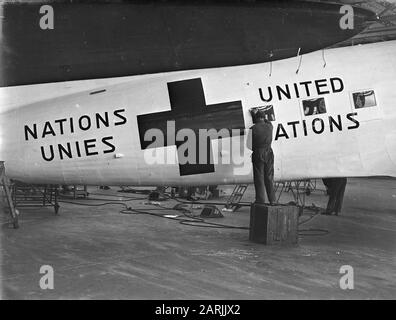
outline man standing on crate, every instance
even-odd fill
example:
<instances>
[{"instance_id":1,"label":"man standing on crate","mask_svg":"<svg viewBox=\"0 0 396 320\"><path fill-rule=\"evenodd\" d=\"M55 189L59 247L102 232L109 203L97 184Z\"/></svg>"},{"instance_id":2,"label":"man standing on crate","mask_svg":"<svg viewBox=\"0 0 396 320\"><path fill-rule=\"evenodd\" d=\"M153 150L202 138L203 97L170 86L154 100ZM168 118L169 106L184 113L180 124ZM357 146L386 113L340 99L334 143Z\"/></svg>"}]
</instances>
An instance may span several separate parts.
<instances>
[{"instance_id":1,"label":"man standing on crate","mask_svg":"<svg viewBox=\"0 0 396 320\"><path fill-rule=\"evenodd\" d=\"M271 146L273 138L273 125L266 117L264 110L259 110L254 114L252 114L254 125L249 129L248 144L248 148L253 151L252 155L253 171L256 199L255 203L265 203L265 189L268 197L268 201L271 205L275 204L275 194L273 182L274 176L274 155Z\"/></svg>"}]
</instances>

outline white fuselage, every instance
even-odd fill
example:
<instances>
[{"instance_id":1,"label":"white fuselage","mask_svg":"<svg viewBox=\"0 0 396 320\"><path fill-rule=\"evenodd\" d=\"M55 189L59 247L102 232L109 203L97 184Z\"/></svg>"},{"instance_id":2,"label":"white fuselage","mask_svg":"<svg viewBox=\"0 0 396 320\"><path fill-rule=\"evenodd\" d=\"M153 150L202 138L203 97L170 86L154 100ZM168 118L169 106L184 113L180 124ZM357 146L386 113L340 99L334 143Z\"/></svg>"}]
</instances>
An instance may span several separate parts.
<instances>
[{"instance_id":1,"label":"white fuselage","mask_svg":"<svg viewBox=\"0 0 396 320\"><path fill-rule=\"evenodd\" d=\"M129 77L91 80L0 88L0 161L5 161L7 175L11 178L27 182L38 183L112 185L198 185L248 183L252 181L250 150L246 148L246 135L242 136L242 146L237 150L224 143L214 156L215 172L180 176L176 146L142 150L139 138L137 116L171 110L167 83L177 81L201 78L207 106L232 101L241 101L246 129L253 125L249 109L272 104L275 116L274 127L275 180L290 180L329 177L396 176L396 41L359 46L327 50L277 62L246 66L198 70ZM327 113L304 115L303 100L323 98ZM166 153L171 161L150 164L146 157L154 152ZM357 108L356 99L358 93L367 93L367 107ZM215 151L219 140L212 139L212 147ZM240 135L223 141L241 140ZM231 163L223 163L222 158L231 158ZM97 117L108 121L107 125Z\"/></svg>"}]
</instances>

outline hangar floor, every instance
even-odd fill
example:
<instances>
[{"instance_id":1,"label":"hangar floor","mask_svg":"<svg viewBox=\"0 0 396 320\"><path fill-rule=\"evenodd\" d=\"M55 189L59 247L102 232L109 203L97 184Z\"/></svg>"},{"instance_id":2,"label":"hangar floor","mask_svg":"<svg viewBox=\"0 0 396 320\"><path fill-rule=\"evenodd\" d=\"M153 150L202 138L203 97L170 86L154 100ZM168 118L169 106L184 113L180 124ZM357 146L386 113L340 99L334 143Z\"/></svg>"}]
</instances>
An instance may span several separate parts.
<instances>
[{"instance_id":1,"label":"hangar floor","mask_svg":"<svg viewBox=\"0 0 396 320\"><path fill-rule=\"evenodd\" d=\"M327 229L330 233L326 235L301 236L299 245L292 247L266 246L248 242L248 230L203 228L183 225L176 221L143 214L123 215L119 213L121 207L116 204L98 207L83 207L70 204L62 204L59 215L55 216L50 208L21 210L20 229L14 231L5 223L8 218L1 214L1 294L3 299L283 299L345 299L396 299L396 180L384 179L349 179L344 204L344 211L340 217L319 215L300 227L304 229L314 228ZM224 218L214 220L220 223L238 226L249 226L249 210L246 206L235 213L226 213ZM41 290L39 286L39 270L42 265L50 265L54 268L55 288L51 290ZM354 269L355 288L351 290L341 290L339 284L341 265L351 265ZM316 190L306 201L324 207L327 200L323 192ZM151 209L140 200L129 203L135 208ZM243 200L251 200L255 190L249 188ZM114 188L103 193L114 195L119 188ZM172 200L162 204L170 208L175 204Z\"/></svg>"}]
</instances>

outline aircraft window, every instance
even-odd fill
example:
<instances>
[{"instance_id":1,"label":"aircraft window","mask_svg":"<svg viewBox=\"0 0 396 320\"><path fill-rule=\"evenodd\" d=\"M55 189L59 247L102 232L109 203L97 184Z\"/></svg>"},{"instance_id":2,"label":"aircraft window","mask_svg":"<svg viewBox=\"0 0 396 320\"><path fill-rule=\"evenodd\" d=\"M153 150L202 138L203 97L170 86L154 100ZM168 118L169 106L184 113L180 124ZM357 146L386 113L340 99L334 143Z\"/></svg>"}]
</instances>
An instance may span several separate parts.
<instances>
[{"instance_id":1,"label":"aircraft window","mask_svg":"<svg viewBox=\"0 0 396 320\"><path fill-rule=\"evenodd\" d=\"M309 116L313 115L326 113L326 108L325 99L323 98L315 98L317 99L313 99L303 100L302 102L304 114L305 116Z\"/></svg>"},{"instance_id":2,"label":"aircraft window","mask_svg":"<svg viewBox=\"0 0 396 320\"><path fill-rule=\"evenodd\" d=\"M376 101L375 94L373 90L368 90L370 91L365 91L353 93L353 100L355 109L357 109L376 106Z\"/></svg>"},{"instance_id":3,"label":"aircraft window","mask_svg":"<svg viewBox=\"0 0 396 320\"><path fill-rule=\"evenodd\" d=\"M264 111L265 115L267 120L271 121L275 121L275 115L273 105L269 105L267 106L263 106L252 108L251 107L250 111L252 118L254 118L256 113L260 110L260 111Z\"/></svg>"}]
</instances>

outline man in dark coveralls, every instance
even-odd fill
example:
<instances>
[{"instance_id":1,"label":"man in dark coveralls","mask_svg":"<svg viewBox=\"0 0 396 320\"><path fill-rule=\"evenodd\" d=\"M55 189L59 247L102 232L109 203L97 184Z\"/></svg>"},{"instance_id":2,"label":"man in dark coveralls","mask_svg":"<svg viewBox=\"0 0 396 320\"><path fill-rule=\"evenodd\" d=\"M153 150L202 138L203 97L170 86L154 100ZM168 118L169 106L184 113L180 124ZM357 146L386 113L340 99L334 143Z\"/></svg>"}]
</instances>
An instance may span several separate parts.
<instances>
[{"instance_id":1,"label":"man in dark coveralls","mask_svg":"<svg viewBox=\"0 0 396 320\"><path fill-rule=\"evenodd\" d=\"M341 212L344 195L347 182L347 178L324 178L323 181L328 191L329 199L326 210L322 214L330 215L334 212L337 216Z\"/></svg>"},{"instance_id":2,"label":"man in dark coveralls","mask_svg":"<svg viewBox=\"0 0 396 320\"><path fill-rule=\"evenodd\" d=\"M273 137L273 126L271 122L266 119L265 111L259 110L253 117L254 124L250 129L248 139L248 148L253 151L252 155L253 171L256 199L255 203L265 203L265 189L267 193L268 200L271 205L275 203L275 195L273 183L274 175L274 157L271 145Z\"/></svg>"}]
</instances>

